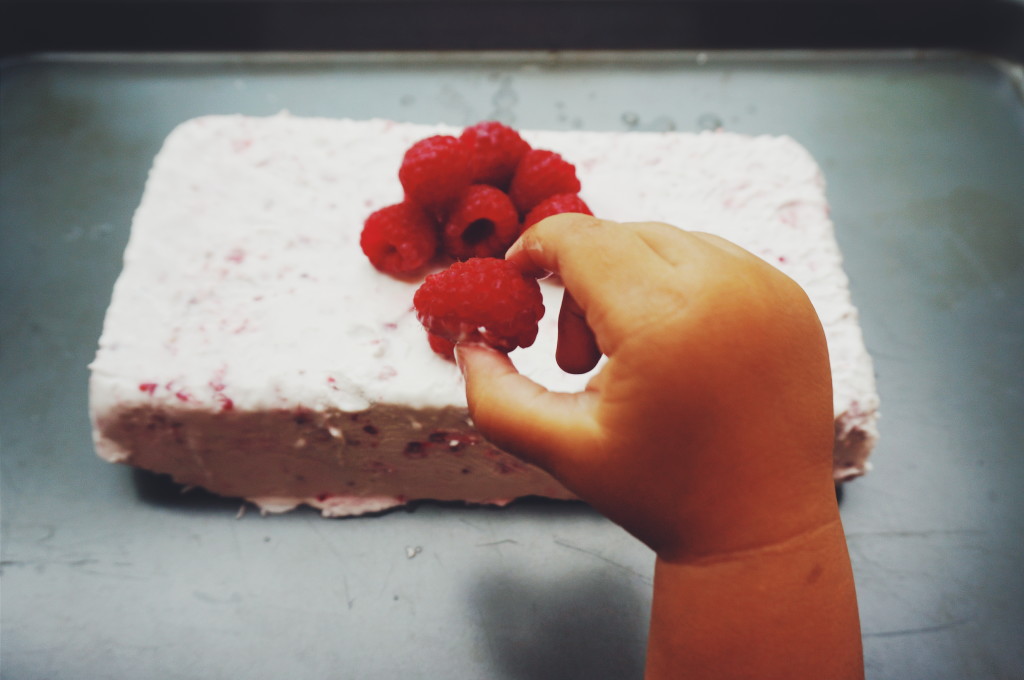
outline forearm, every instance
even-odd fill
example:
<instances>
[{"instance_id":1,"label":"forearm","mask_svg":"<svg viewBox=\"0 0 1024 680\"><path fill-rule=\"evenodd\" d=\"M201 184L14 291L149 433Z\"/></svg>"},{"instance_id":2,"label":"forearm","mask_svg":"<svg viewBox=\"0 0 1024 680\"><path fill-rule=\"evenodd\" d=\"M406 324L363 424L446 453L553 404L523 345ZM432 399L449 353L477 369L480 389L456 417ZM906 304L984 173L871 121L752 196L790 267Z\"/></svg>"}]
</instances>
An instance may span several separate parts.
<instances>
[{"instance_id":1,"label":"forearm","mask_svg":"<svg viewBox=\"0 0 1024 680\"><path fill-rule=\"evenodd\" d=\"M688 563L657 561L645 680L679 679L786 678L824 678L850 680L863 678L863 659L854 582L842 527L838 519L832 524L780 545L721 558Z\"/></svg>"}]
</instances>

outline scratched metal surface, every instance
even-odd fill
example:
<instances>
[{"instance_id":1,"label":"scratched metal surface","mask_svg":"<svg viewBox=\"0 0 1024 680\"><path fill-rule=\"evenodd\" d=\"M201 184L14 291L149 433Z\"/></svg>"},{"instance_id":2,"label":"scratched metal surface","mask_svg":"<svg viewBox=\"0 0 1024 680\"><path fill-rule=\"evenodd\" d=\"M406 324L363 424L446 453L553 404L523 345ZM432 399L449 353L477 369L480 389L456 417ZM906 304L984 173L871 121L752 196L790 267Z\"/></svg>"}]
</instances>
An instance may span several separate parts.
<instances>
[{"instance_id":1,"label":"scratched metal surface","mask_svg":"<svg viewBox=\"0 0 1024 680\"><path fill-rule=\"evenodd\" d=\"M372 518L327 521L306 510L275 517L237 516L239 502L179 491L156 478L100 462L92 453L86 409L87 370L149 164L172 126L192 116L215 113L351 116L462 124L495 117L525 128L729 130L793 135L817 157L828 178L833 214L869 348L875 357L885 416L873 474L846 487L843 509L860 595L868 675L874 679L1021 677L1024 606L1021 481L1024 477L1024 118L1019 77L1000 65L959 55L695 54L396 55L242 58L47 58L3 64L0 116L0 257L2 261L2 674L13 679L246 677L251 678L640 678L653 555L582 504L524 503L502 510L425 505Z\"/></svg>"}]
</instances>

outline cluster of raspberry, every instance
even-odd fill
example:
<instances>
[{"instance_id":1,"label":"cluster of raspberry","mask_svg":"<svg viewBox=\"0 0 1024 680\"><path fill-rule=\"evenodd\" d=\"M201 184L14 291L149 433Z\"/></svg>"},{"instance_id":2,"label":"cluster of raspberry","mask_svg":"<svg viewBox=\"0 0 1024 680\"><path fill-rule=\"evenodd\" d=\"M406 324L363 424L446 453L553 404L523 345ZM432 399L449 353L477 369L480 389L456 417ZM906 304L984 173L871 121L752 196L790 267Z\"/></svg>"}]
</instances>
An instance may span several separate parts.
<instances>
[{"instance_id":1,"label":"cluster of raspberry","mask_svg":"<svg viewBox=\"0 0 1024 680\"><path fill-rule=\"evenodd\" d=\"M502 259L506 251L525 229L548 216L567 212L593 214L579 195L581 186L573 165L551 150L533 149L513 128L490 120L465 128L459 137L441 134L418 141L406 151L398 175L405 194L403 202L377 210L366 219L361 238L361 248L376 269L394 276L410 276L441 257L455 261L447 270L428 276L414 296L414 304L434 352L452 359L455 342L479 341L506 352L533 344L544 308L538 283Z\"/></svg>"},{"instance_id":2,"label":"cluster of raspberry","mask_svg":"<svg viewBox=\"0 0 1024 680\"><path fill-rule=\"evenodd\" d=\"M406 151L398 175L406 198L400 203L377 210L366 220L360 245L372 264L382 272L399 276L412 274L442 255L462 261L474 257L501 257L524 229L548 216L563 212L592 213L579 196L580 185L574 166L555 152L532 148L513 128L490 120L467 128L459 136L437 135L416 142Z\"/></svg>"}]
</instances>

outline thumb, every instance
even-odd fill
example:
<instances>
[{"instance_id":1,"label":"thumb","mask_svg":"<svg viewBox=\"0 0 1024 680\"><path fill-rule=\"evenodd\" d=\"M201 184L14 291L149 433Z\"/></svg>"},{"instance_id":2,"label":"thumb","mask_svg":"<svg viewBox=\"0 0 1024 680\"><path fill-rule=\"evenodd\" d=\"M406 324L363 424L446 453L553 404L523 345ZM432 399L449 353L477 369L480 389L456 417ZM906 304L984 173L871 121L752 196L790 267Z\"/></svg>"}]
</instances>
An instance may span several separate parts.
<instances>
[{"instance_id":1,"label":"thumb","mask_svg":"<svg viewBox=\"0 0 1024 680\"><path fill-rule=\"evenodd\" d=\"M491 443L545 470L571 488L573 474L586 453L592 450L598 431L595 415L596 392L563 393L553 392L519 373L507 355L485 346L460 344L456 348L457 362L465 377L469 411L475 425Z\"/></svg>"}]
</instances>

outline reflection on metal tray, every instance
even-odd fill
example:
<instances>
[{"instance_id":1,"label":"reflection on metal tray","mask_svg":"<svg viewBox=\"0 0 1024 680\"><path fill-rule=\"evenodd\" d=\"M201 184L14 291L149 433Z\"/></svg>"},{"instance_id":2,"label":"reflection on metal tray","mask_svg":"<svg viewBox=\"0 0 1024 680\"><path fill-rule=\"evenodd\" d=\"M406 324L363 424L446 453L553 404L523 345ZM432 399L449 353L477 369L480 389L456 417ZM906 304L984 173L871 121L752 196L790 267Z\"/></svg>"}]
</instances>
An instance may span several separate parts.
<instances>
[{"instance_id":1,"label":"reflection on metal tray","mask_svg":"<svg viewBox=\"0 0 1024 680\"><path fill-rule=\"evenodd\" d=\"M811 151L825 170L833 217L869 348L875 359L885 415L873 473L846 488L842 506L858 582L869 678L1011 677L1023 668L1024 585L1021 574L1024 377L1024 123L1019 64L960 53L868 52L723 53L707 52L605 52L369 53L357 55L47 56L6 61L0 82L0 241L3 354L2 547L4 676L14 678L358 677L535 679L641 677L651 582L652 554L582 504L523 502L502 510L427 504L373 518L327 521L306 510L272 518L240 512L238 503L168 488L162 481L102 463L92 453L86 408L85 379L130 225L152 158L172 126L194 115L220 113L382 117L460 125L495 116L525 128L729 130L793 135Z\"/></svg>"}]
</instances>

